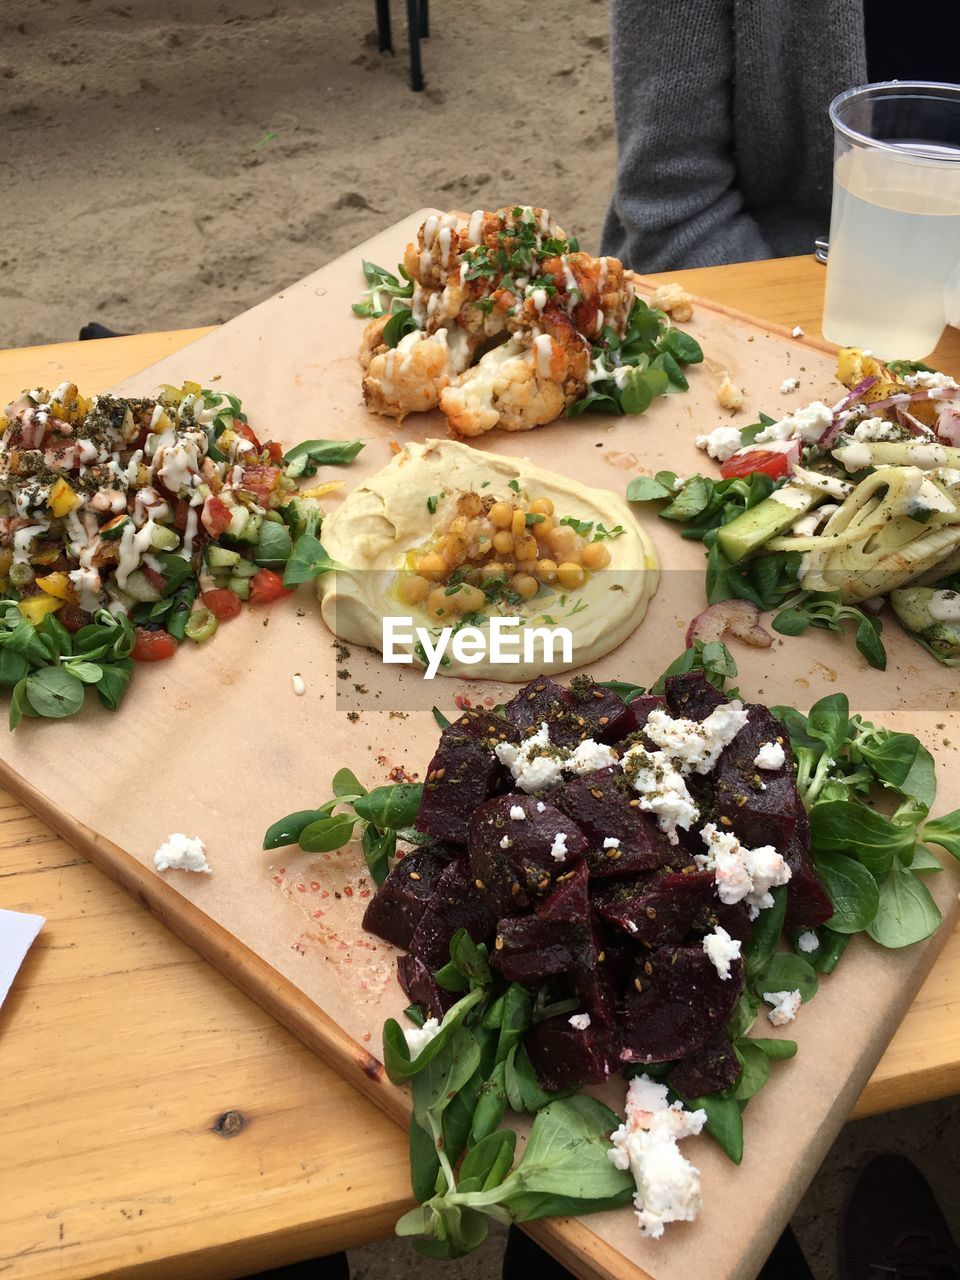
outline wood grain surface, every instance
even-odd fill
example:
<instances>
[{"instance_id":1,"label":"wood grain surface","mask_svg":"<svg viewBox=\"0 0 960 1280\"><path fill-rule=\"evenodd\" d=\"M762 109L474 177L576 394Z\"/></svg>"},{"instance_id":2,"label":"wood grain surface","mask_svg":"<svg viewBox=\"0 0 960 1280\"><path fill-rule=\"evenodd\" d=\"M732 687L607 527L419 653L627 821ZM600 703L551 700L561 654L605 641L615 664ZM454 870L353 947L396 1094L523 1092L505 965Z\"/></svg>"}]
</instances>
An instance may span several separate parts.
<instances>
[{"instance_id":1,"label":"wood grain surface","mask_svg":"<svg viewBox=\"0 0 960 1280\"><path fill-rule=\"evenodd\" d=\"M4 1156L0 1166L0 1275L14 1277L165 1276L229 1277L387 1235L407 1196L405 1139L398 1129L317 1058L14 800L0 792L0 906L43 913L49 920L0 1014L0 1071L6 1085L0 1111ZM856 1108L857 1115L940 1096L960 1086L960 936L952 937ZM69 375L88 392L112 383L205 333L203 329L0 353L0 397ZM824 271L810 258L679 273L689 288L777 323L817 333ZM950 372L960 370L960 335L950 329L933 361Z\"/></svg>"}]
</instances>

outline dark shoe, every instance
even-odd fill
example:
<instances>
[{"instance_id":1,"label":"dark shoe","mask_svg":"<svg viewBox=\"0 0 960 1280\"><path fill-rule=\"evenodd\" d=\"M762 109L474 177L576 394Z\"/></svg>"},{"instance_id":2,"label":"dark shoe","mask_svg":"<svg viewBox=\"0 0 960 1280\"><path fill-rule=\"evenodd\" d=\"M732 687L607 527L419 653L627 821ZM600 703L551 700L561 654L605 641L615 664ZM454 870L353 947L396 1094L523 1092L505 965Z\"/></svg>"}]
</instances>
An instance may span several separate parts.
<instances>
[{"instance_id":1,"label":"dark shoe","mask_svg":"<svg viewBox=\"0 0 960 1280\"><path fill-rule=\"evenodd\" d=\"M504 1252L502 1272L503 1280L529 1280L534 1277L538 1280L575 1280L575 1277L528 1236L514 1225L509 1228L506 1247Z\"/></svg>"},{"instance_id":2,"label":"dark shoe","mask_svg":"<svg viewBox=\"0 0 960 1280\"><path fill-rule=\"evenodd\" d=\"M798 1241L789 1225L781 1236L759 1274L758 1280L813 1280L813 1276L808 1266Z\"/></svg>"},{"instance_id":3,"label":"dark shoe","mask_svg":"<svg viewBox=\"0 0 960 1280\"><path fill-rule=\"evenodd\" d=\"M840 1260L840 1280L960 1280L960 1252L927 1181L913 1163L901 1155L885 1154L871 1160L862 1171L848 1201L841 1223Z\"/></svg>"}]
</instances>

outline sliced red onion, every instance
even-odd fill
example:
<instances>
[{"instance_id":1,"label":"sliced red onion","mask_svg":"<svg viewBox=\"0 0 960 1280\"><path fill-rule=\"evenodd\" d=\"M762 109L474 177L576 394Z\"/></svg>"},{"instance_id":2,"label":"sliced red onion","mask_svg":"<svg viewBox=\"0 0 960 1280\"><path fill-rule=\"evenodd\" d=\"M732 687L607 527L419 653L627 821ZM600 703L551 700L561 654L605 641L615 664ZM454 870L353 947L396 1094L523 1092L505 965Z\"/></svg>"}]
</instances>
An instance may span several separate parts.
<instances>
[{"instance_id":1,"label":"sliced red onion","mask_svg":"<svg viewBox=\"0 0 960 1280\"><path fill-rule=\"evenodd\" d=\"M827 448L840 432L845 416L862 397L879 379L879 375L871 375L860 382L832 407L833 421L826 429L817 442L820 448Z\"/></svg>"},{"instance_id":2,"label":"sliced red onion","mask_svg":"<svg viewBox=\"0 0 960 1280\"><path fill-rule=\"evenodd\" d=\"M960 409L954 406L947 406L939 414L936 426L936 435L943 443L953 446L960 446Z\"/></svg>"},{"instance_id":3,"label":"sliced red onion","mask_svg":"<svg viewBox=\"0 0 960 1280\"><path fill-rule=\"evenodd\" d=\"M913 435L918 436L929 436L929 429L907 410L902 405L898 404L895 408L896 414L899 424Z\"/></svg>"},{"instance_id":4,"label":"sliced red onion","mask_svg":"<svg viewBox=\"0 0 960 1280\"><path fill-rule=\"evenodd\" d=\"M870 407L871 411L929 400L948 400L960 397L960 386L956 387L940 387L896 393L886 398L871 403Z\"/></svg>"},{"instance_id":5,"label":"sliced red onion","mask_svg":"<svg viewBox=\"0 0 960 1280\"><path fill-rule=\"evenodd\" d=\"M689 624L686 635L686 647L691 647L696 639L706 643L720 641L729 632L751 647L766 648L772 646L772 637L759 623L760 611L754 604L743 600L726 600L710 606L697 615Z\"/></svg>"}]
</instances>

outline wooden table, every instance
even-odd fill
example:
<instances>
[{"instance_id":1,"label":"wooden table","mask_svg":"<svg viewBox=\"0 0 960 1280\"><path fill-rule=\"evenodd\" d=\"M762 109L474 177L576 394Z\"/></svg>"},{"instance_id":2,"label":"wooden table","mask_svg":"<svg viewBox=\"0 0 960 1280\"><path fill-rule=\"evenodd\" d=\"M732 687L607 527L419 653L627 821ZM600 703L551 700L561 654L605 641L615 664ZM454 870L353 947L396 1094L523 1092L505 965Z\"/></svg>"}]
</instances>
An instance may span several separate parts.
<instances>
[{"instance_id":1,"label":"wooden table","mask_svg":"<svg viewBox=\"0 0 960 1280\"><path fill-rule=\"evenodd\" d=\"M48 920L0 1014L0 1278L109 1277L225 1279L388 1236L408 1200L405 1135L210 966L8 795L0 791L0 906L45 914ZM952 937L854 1111L860 1116L946 1095L960 1087L960 931ZM54 385L67 375L88 392L106 387L207 332L198 329L0 352L0 404L29 385ZM776 322L819 333L824 271L810 257L674 273L689 289ZM933 360L939 368L960 373L960 333L949 329Z\"/></svg>"}]
</instances>

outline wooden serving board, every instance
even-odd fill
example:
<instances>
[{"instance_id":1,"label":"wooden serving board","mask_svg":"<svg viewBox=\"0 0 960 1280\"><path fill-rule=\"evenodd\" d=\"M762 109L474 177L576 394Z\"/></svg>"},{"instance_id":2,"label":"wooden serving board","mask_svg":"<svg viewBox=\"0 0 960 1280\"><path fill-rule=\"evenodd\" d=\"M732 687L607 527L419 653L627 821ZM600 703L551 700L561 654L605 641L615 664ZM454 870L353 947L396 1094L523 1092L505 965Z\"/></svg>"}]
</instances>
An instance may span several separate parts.
<instances>
[{"instance_id":1,"label":"wooden serving board","mask_svg":"<svg viewBox=\"0 0 960 1280\"><path fill-rule=\"evenodd\" d=\"M400 767L420 777L438 737L430 705L452 709L455 694L489 706L502 696L499 686L438 679L430 684L361 650L339 657L308 587L293 600L243 614L203 647L186 646L173 662L138 672L119 714L93 708L58 724L28 720L0 747L0 781L396 1119L406 1123L409 1096L388 1083L379 1059L379 1027L407 1003L394 978L394 949L363 933L359 920L372 888L356 845L336 853L261 852L262 832L276 817L328 798L332 773L347 764L371 787ZM717 1280L743 1280L755 1274L864 1085L957 917L957 874L953 866L928 881L944 912L944 925L930 942L897 954L858 942L791 1029L801 1048L746 1112L746 1156L736 1171L707 1138L689 1140L684 1150L701 1169L705 1209L696 1224L673 1225L659 1243L641 1240L630 1211L535 1224L532 1231L578 1275L609 1280L683 1280L699 1272L705 1255ZM424 216L424 210L121 386L118 390L148 395L157 384L189 378L239 394L257 432L291 443L310 437L365 438L368 446L342 477L350 489L390 460L390 441L444 435L439 414L397 424L368 416L361 401L356 353L362 328L348 310L362 288L361 259L393 266ZM668 467L682 474L710 467L693 438L727 418L714 397L725 369L748 393L738 424L836 393L829 348L712 304L701 303L689 327L708 353L685 395L663 397L641 418L585 418L518 435L491 433L477 447L515 454L621 495L631 476ZM889 625L886 638L890 664L886 674L866 669L850 641L819 633L775 643L769 651L734 648L747 696L806 707L820 695L842 689L866 717L919 733L939 759L942 811L959 806L957 678ZM703 604L703 548L680 538L650 510L640 513L660 552L663 580L642 627L592 671L648 684L682 649L685 624ZM172 830L203 837L213 869L210 876L153 872L152 853ZM780 382L795 375L802 385L792 396L780 395ZM296 698L290 680L299 671L307 694Z\"/></svg>"}]
</instances>

